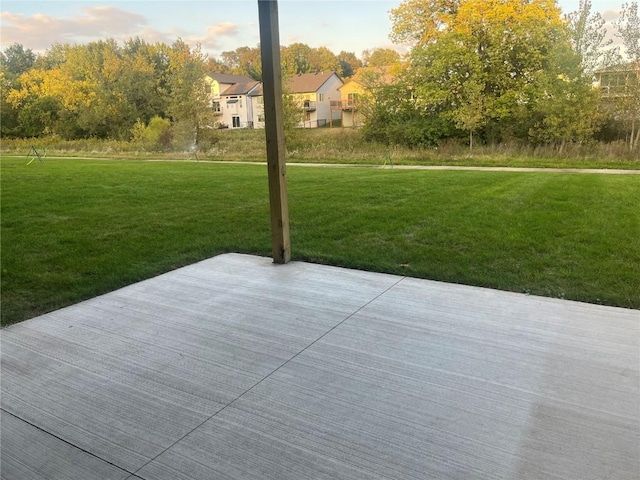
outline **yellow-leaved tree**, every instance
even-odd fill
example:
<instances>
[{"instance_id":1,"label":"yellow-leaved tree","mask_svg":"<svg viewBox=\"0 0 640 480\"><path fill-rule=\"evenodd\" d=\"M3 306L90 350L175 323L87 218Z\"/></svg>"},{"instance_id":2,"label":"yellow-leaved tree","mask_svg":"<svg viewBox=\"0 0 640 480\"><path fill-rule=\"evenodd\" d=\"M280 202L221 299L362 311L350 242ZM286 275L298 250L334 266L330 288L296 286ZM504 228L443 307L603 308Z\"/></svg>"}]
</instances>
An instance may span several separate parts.
<instances>
[{"instance_id":1,"label":"yellow-leaved tree","mask_svg":"<svg viewBox=\"0 0 640 480\"><path fill-rule=\"evenodd\" d=\"M540 110L558 102L569 101L571 106L591 115L594 105L593 96L589 95L590 86L581 74L577 55L573 50L568 29L555 0L406 0L390 12L393 25L391 39L413 45L404 80L410 88L417 112L449 120L452 127L467 132L471 144L475 133L481 134L485 141L498 141L513 137L554 142L583 141L591 136L597 127L597 115L591 116L592 122L582 122L580 128L567 127L580 114L567 114L569 108L555 108L553 121L543 121L547 112Z\"/></svg>"}]
</instances>

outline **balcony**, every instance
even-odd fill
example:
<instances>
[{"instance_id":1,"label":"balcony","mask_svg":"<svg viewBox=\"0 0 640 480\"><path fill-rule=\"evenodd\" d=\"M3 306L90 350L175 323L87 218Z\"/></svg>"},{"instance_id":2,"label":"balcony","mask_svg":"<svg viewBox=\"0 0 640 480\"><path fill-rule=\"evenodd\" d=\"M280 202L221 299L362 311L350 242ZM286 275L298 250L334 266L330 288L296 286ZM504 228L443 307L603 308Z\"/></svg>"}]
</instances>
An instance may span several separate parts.
<instances>
[{"instance_id":1,"label":"balcony","mask_svg":"<svg viewBox=\"0 0 640 480\"><path fill-rule=\"evenodd\" d=\"M333 109L339 109L347 111L356 111L358 108L358 99L346 99L348 100L332 101L330 103L330 107Z\"/></svg>"},{"instance_id":2,"label":"balcony","mask_svg":"<svg viewBox=\"0 0 640 480\"><path fill-rule=\"evenodd\" d=\"M316 103L315 101L305 100L303 102L302 108L305 109L303 110L308 112L317 110L316 109Z\"/></svg>"}]
</instances>

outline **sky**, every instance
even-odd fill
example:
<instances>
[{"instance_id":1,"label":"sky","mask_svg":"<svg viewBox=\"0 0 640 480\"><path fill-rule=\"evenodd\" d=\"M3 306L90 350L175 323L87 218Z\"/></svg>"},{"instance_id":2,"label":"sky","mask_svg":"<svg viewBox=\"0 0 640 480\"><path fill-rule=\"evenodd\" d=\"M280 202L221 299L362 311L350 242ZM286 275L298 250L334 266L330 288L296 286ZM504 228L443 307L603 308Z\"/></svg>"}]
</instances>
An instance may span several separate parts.
<instances>
[{"instance_id":1,"label":"sky","mask_svg":"<svg viewBox=\"0 0 640 480\"><path fill-rule=\"evenodd\" d=\"M133 37L140 37L151 43L162 42L169 44L180 38L193 45L199 43L210 57L219 57L221 53L243 46L255 46L259 43L258 9L256 0L181 0L62 1L2 0L0 4L0 46L3 50L16 42L36 52L43 52L55 43L81 43L110 38L122 42ZM395 45L389 40L391 25L388 11L400 5L400 0L279 0L280 42L282 46L301 41L312 47L325 46L336 54L343 50L353 52L360 57L363 50L381 47L394 48L403 53L407 48ZM615 21L624 0L592 0L592 10L600 12L608 22ZM558 0L559 5L565 14L577 10L579 0Z\"/></svg>"}]
</instances>

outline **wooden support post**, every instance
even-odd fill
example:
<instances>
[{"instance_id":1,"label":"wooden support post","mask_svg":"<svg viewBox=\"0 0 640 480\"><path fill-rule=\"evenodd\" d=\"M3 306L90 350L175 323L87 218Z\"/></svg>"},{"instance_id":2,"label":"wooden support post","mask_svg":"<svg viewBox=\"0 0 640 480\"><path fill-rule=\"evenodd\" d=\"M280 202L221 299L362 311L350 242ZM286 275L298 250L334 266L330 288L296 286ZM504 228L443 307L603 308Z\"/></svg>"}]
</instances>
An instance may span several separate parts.
<instances>
[{"instance_id":1,"label":"wooden support post","mask_svg":"<svg viewBox=\"0 0 640 480\"><path fill-rule=\"evenodd\" d=\"M278 14L278 7L277 0L258 0L263 83L268 174L272 239L272 255L275 263L287 263L291 258L288 205L286 178L285 145L283 119L282 90L282 75L281 71Z\"/></svg>"}]
</instances>

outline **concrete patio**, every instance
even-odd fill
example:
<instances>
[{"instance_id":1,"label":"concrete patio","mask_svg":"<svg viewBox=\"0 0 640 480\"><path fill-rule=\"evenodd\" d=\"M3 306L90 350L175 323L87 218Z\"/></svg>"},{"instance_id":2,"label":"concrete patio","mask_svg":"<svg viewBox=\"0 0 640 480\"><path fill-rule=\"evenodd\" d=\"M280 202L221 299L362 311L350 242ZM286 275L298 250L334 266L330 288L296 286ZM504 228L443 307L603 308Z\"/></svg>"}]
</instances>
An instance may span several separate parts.
<instances>
[{"instance_id":1,"label":"concrete patio","mask_svg":"<svg viewBox=\"0 0 640 480\"><path fill-rule=\"evenodd\" d=\"M602 306L296 262L275 266L270 259L228 253L1 330L2 380L1 479L135 479L158 480L229 479L639 479L640 471L640 311Z\"/></svg>"}]
</instances>

